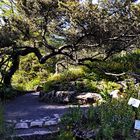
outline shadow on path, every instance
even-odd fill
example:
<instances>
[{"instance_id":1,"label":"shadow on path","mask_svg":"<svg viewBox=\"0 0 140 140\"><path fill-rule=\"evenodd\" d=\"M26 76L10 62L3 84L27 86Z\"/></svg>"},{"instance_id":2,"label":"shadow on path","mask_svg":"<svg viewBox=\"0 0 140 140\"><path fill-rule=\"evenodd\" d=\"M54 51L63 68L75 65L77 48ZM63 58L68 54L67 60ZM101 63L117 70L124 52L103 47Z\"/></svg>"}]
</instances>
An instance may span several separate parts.
<instances>
[{"instance_id":1,"label":"shadow on path","mask_svg":"<svg viewBox=\"0 0 140 140\"><path fill-rule=\"evenodd\" d=\"M52 105L44 103L38 101L38 97L39 93L32 93L28 94L25 95L21 96L20 96L9 102L4 105L4 111L5 119L8 120L18 120L39 119L48 116L53 116L53 114L59 114L60 116L66 112L70 106L68 105ZM83 108L87 106L82 106Z\"/></svg>"}]
</instances>

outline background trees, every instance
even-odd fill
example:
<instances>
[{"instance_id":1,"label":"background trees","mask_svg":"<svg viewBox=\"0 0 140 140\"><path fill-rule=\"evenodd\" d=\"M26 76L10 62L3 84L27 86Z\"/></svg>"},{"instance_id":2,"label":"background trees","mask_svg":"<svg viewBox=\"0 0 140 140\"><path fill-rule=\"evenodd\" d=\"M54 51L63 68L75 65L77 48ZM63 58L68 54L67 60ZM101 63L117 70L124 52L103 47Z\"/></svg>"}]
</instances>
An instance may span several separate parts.
<instances>
[{"instance_id":1,"label":"background trees","mask_svg":"<svg viewBox=\"0 0 140 140\"><path fill-rule=\"evenodd\" d=\"M139 43L140 27L139 22L140 18L139 9L140 11L140 6L134 4L128 0L123 2L119 1L109 2L102 1L98 4L86 3L81 3L77 1L73 1L69 0L67 1L61 0L57 1L49 0L25 0L11 1L3 0L1 3L2 14L1 18L2 20L0 28L0 54L1 58L0 62L1 72L1 82L8 86L11 84L11 80L12 76L18 68L20 63L20 57L32 53L34 53L38 60L41 64L45 63L51 58L55 58L55 60L65 62L64 65L67 63L74 65L84 65L90 68L92 62L97 62L104 61L117 54L123 51L127 52L139 47Z\"/></svg>"}]
</instances>

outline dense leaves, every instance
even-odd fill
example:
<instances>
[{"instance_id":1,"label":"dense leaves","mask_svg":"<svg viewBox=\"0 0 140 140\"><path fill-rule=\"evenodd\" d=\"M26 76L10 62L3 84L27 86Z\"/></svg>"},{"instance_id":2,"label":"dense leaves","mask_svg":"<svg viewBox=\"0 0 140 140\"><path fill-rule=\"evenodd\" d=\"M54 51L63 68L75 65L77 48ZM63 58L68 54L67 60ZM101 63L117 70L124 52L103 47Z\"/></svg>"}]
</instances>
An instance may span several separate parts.
<instances>
[{"instance_id":1,"label":"dense leaves","mask_svg":"<svg viewBox=\"0 0 140 140\"><path fill-rule=\"evenodd\" d=\"M131 51L135 48L139 46L140 24L139 26L140 14L139 15L140 5L137 5L128 0L123 2L121 1L101 1L97 4L93 4L89 1L85 2L80 2L75 0L71 1L71 0L66 1L62 0L57 1L49 0L21 0L15 1L8 0L4 0L0 2L1 8L1 14L0 37L1 41L0 42L0 65L2 78L1 82L3 82L7 85L10 85L12 75L15 73L19 66L20 56L24 56L33 52L37 57L40 63L45 63L48 59L56 57L58 62L63 60L64 64L68 63L78 65L76 64L90 66L86 63L90 61L93 62L103 61L108 59L115 54L124 51Z\"/></svg>"}]
</instances>

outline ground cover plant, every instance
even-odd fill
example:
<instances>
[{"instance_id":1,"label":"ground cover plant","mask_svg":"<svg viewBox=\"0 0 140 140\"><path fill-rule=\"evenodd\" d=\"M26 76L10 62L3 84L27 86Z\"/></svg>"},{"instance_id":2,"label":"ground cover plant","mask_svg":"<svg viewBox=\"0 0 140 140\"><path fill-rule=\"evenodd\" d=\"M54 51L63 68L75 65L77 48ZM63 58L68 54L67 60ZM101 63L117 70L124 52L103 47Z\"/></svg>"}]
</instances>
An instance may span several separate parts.
<instances>
[{"instance_id":1,"label":"ground cover plant","mask_svg":"<svg viewBox=\"0 0 140 140\"><path fill-rule=\"evenodd\" d=\"M68 133L69 131L73 132L76 128L78 132L79 131L86 131L93 130L96 135L95 135L94 139L100 140L103 139L107 140L122 139L133 139L133 138L137 139L139 136L139 132L138 130L135 134L134 131L134 125L135 119L140 119L139 107L138 109L134 109L133 107L128 105L128 101L130 97L133 97L138 98L137 92L139 92L134 88L133 84L131 85L130 86L131 90L127 90L127 97L118 100L114 99L108 100L101 104L96 106L92 106L84 112L83 113L79 107L78 107L74 109L70 109L69 113L63 117L62 122L65 126L65 130L67 128Z\"/></svg>"},{"instance_id":2,"label":"ground cover plant","mask_svg":"<svg viewBox=\"0 0 140 140\"><path fill-rule=\"evenodd\" d=\"M13 126L8 126L5 121L4 116L4 109L2 104L0 102L0 139L3 140L8 140L6 139L12 140L12 138L10 138L10 135L15 133L14 132Z\"/></svg>"}]
</instances>

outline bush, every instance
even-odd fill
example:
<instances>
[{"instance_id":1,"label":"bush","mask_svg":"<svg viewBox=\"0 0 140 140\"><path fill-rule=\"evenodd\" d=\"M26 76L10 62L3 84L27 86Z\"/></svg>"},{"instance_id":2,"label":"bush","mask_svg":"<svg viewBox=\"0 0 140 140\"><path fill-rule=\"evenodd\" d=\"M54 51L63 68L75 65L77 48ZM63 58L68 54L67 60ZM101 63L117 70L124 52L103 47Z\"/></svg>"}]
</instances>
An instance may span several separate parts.
<instances>
[{"instance_id":1,"label":"bush","mask_svg":"<svg viewBox=\"0 0 140 140\"><path fill-rule=\"evenodd\" d=\"M84 79L84 78L80 81L76 81L76 90L79 92L99 92L99 90L97 86L98 82L88 79Z\"/></svg>"},{"instance_id":2,"label":"bush","mask_svg":"<svg viewBox=\"0 0 140 140\"><path fill-rule=\"evenodd\" d=\"M57 140L77 140L72 136L74 135L70 132L72 131L61 131L59 137L58 135Z\"/></svg>"},{"instance_id":3,"label":"bush","mask_svg":"<svg viewBox=\"0 0 140 140\"><path fill-rule=\"evenodd\" d=\"M19 94L16 90L9 86L10 87L7 87L3 85L4 86L0 87L0 94L1 100L5 101L7 99L11 99L18 95Z\"/></svg>"},{"instance_id":4,"label":"bush","mask_svg":"<svg viewBox=\"0 0 140 140\"><path fill-rule=\"evenodd\" d=\"M28 55L26 56L28 57L22 57L21 60L19 70L13 75L12 80L12 85L13 87L18 89L19 90L30 90L34 89L34 87L40 84L42 84L43 81L46 81L47 78L49 73L48 66L44 64L40 65L37 59L34 55L35 54L30 54Z\"/></svg>"},{"instance_id":5,"label":"bush","mask_svg":"<svg viewBox=\"0 0 140 140\"><path fill-rule=\"evenodd\" d=\"M77 67L79 68L71 68L67 70L62 73L54 74L50 74L48 78L47 79L47 80L44 85L44 90L47 92L51 90L54 90L56 86L56 85L60 84L62 88L63 87L64 88L68 86L66 85L70 83L68 82L74 81L79 78L80 78L84 77L85 73L83 69L80 67L81 68Z\"/></svg>"},{"instance_id":6,"label":"bush","mask_svg":"<svg viewBox=\"0 0 140 140\"><path fill-rule=\"evenodd\" d=\"M140 119L140 108L136 108L136 109L131 106L128 105L128 100L131 98L129 97L138 98L137 94L139 89L135 88L133 83L129 83L128 88L126 91L127 96L118 100L114 99L105 101L101 104L96 106L92 106L89 108L84 112L81 111L80 107L72 109L72 107L70 110L64 117L62 120L63 125L65 125L65 127L69 128L69 132L76 128L77 130L77 127L80 131L93 130L96 132L96 136L97 140L104 139L104 140L123 139L131 139L135 138L137 139L139 137L140 133L137 132L135 136L133 132L134 128L134 125L135 119Z\"/></svg>"},{"instance_id":7,"label":"bush","mask_svg":"<svg viewBox=\"0 0 140 140\"><path fill-rule=\"evenodd\" d=\"M0 104L0 139L3 140L8 140L6 139L11 140L13 139L9 137L11 136L9 135L13 134L14 129L12 128L14 127L10 127L6 125L4 118L4 112L2 104Z\"/></svg>"},{"instance_id":8,"label":"bush","mask_svg":"<svg viewBox=\"0 0 140 140\"><path fill-rule=\"evenodd\" d=\"M136 50L131 53L126 53L121 56L116 55L114 58L110 59L107 61L99 63L98 66L104 70L107 71L114 73L130 72L133 72L140 73L139 69L140 65L140 50L136 49L138 50Z\"/></svg>"},{"instance_id":9,"label":"bush","mask_svg":"<svg viewBox=\"0 0 140 140\"><path fill-rule=\"evenodd\" d=\"M97 139L102 139L109 140L115 138L125 137L130 137L132 133L132 128L134 121L135 117L135 113L132 107L128 106L126 101L112 101L114 102L103 103L102 105L95 107L91 107L87 110L86 114L82 114L80 110L76 109L78 110L74 109L74 110L69 112L69 114L65 115L63 119L62 120L63 124L70 128L70 130L74 129L75 125L79 127L78 128L85 131L85 130L92 129L96 131L98 130L97 136Z\"/></svg>"},{"instance_id":10,"label":"bush","mask_svg":"<svg viewBox=\"0 0 140 140\"><path fill-rule=\"evenodd\" d=\"M109 93L114 90L117 89L118 89L122 86L121 85L114 82L103 80L97 83L99 84L97 86L100 92L100 93L105 100L107 100L109 96Z\"/></svg>"},{"instance_id":11,"label":"bush","mask_svg":"<svg viewBox=\"0 0 140 140\"><path fill-rule=\"evenodd\" d=\"M99 131L98 136L101 140L103 138L110 139L122 137L130 137L132 133L132 128L134 121L135 117L135 113L132 107L128 106L127 102L123 100L124 101L116 101L105 103L98 107L97 113L96 111L100 124L99 122Z\"/></svg>"}]
</instances>

